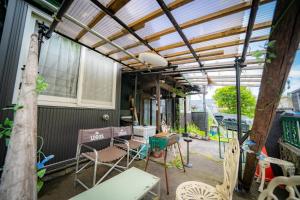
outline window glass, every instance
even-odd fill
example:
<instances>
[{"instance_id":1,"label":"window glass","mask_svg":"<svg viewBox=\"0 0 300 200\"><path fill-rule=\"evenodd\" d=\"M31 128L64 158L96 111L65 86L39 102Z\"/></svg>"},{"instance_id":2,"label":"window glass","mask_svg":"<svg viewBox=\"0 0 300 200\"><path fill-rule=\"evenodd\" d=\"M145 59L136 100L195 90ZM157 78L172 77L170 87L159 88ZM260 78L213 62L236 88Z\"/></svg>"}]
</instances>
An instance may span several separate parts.
<instances>
[{"instance_id":1,"label":"window glass","mask_svg":"<svg viewBox=\"0 0 300 200\"><path fill-rule=\"evenodd\" d=\"M84 69L82 83L82 95L81 99L83 103L87 103L98 104L100 103L104 105L111 105L113 101L113 96L115 88L115 66L112 60L104 57L93 51L86 49L86 52L84 62Z\"/></svg>"},{"instance_id":2,"label":"window glass","mask_svg":"<svg viewBox=\"0 0 300 200\"><path fill-rule=\"evenodd\" d=\"M72 98L76 98L77 92L78 73L80 61L80 45L72 41L57 34L53 33L52 37L48 40L45 40L42 45L39 63L40 63L39 72L45 79L48 84L48 88L41 94L48 95L52 96Z\"/></svg>"}]
</instances>

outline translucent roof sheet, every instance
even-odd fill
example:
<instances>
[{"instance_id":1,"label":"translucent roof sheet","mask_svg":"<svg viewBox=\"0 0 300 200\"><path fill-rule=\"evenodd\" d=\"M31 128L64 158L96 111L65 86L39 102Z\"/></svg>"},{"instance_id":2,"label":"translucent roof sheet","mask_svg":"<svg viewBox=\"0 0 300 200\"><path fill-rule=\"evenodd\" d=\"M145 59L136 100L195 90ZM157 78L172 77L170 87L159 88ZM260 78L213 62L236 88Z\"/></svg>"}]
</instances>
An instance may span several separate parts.
<instances>
[{"instance_id":1,"label":"translucent roof sheet","mask_svg":"<svg viewBox=\"0 0 300 200\"><path fill-rule=\"evenodd\" d=\"M57 31L70 37L74 39L81 30L82 30L81 27L80 27L67 19L63 17L62 20L63 21L59 23L56 29Z\"/></svg>"},{"instance_id":2,"label":"translucent roof sheet","mask_svg":"<svg viewBox=\"0 0 300 200\"><path fill-rule=\"evenodd\" d=\"M93 45L99 41L101 41L101 39L93 34L92 34L88 32L88 33L85 34L79 41L83 43L89 45L87 46L91 46Z\"/></svg>"},{"instance_id":3,"label":"translucent roof sheet","mask_svg":"<svg viewBox=\"0 0 300 200\"><path fill-rule=\"evenodd\" d=\"M165 46L179 43L184 44L182 39L176 31L168 18L163 12L157 2L153 0L131 0L116 12L116 16L126 24L128 25L138 21L150 14L155 14L155 12L160 12L156 16L145 22L144 27L135 31L140 37L145 39L150 36L160 33L168 29L172 31L156 37L155 40L149 41L149 45L154 48L164 49ZM245 2L250 2L250 0L195 0L181 5L171 11L178 24L186 23L191 20L211 14L239 4ZM189 40L204 37L227 30L233 27L246 27L249 19L250 9L212 20L183 29L183 31ZM243 44L215 49L214 46L223 43L242 40L245 38L245 33L224 37L191 44L193 48L197 50L197 54L201 54L217 52L218 53L209 55L216 57L202 58L204 64L215 64L234 60L234 56L241 53L243 48ZM128 46L140 43L133 35L129 33L117 22L106 14L92 29L107 38L115 38L112 42L124 48ZM66 13L73 17L82 24L87 25L102 11L89 0L75 0ZM169 59L179 59L178 64L185 67L191 67L199 64L195 61L186 45L178 47L172 49L170 45L168 49L158 53L164 56L176 53L180 55ZM76 38L83 28L64 18L57 27L56 30L72 38ZM260 6L257 13L256 23L272 21L275 5L275 0ZM112 52L118 52L111 55L115 59L122 59L129 56L109 43L102 42L102 46L95 48L105 54ZM91 47L103 40L88 32L81 37L79 41ZM248 52L263 49L267 41L261 41L250 43ZM125 51L138 55L139 53L149 51L149 48L142 44ZM262 36L267 36L270 32L270 28L266 28L253 31L252 38ZM113 0L97 0L106 6ZM167 5L176 1L174 0L163 0ZM135 61L130 59L123 62L129 63ZM209 50L203 51L203 47L210 47ZM248 55L247 59L254 59ZM222 52L226 58L222 58ZM227 58L229 54L233 57ZM119 37L115 37L116 32Z\"/></svg>"},{"instance_id":4,"label":"translucent roof sheet","mask_svg":"<svg viewBox=\"0 0 300 200\"><path fill-rule=\"evenodd\" d=\"M185 29L183 31L188 38L188 39L192 39L192 38L201 36L206 35L217 32L234 27L242 25L244 13L243 12L239 12L241 13L238 13L231 15L214 20L198 25Z\"/></svg>"},{"instance_id":5,"label":"translucent roof sheet","mask_svg":"<svg viewBox=\"0 0 300 200\"><path fill-rule=\"evenodd\" d=\"M257 13L255 22L258 23L259 23L272 20L276 3L275 1L273 2L272 2L259 6ZM243 25L246 26L248 22L250 13L250 9L249 9L245 11L245 15L243 19Z\"/></svg>"},{"instance_id":6,"label":"translucent roof sheet","mask_svg":"<svg viewBox=\"0 0 300 200\"><path fill-rule=\"evenodd\" d=\"M98 22L94 28L95 30L101 34L106 37L110 37L109 36L121 31L122 30L123 30L122 26L120 25L113 19L109 16L106 15L100 22Z\"/></svg>"},{"instance_id":7,"label":"translucent roof sheet","mask_svg":"<svg viewBox=\"0 0 300 200\"><path fill-rule=\"evenodd\" d=\"M160 37L160 39L156 41L149 43L151 46L155 48L168 45L171 44L179 42L183 42L182 38L180 36L177 32L176 32Z\"/></svg>"},{"instance_id":8,"label":"translucent roof sheet","mask_svg":"<svg viewBox=\"0 0 300 200\"><path fill-rule=\"evenodd\" d=\"M139 35L139 36L144 37L148 36L154 33L156 33L162 30L169 28L173 26L166 15L163 15L159 17L152 20L145 24L145 27L135 32Z\"/></svg>"},{"instance_id":9,"label":"translucent roof sheet","mask_svg":"<svg viewBox=\"0 0 300 200\"><path fill-rule=\"evenodd\" d=\"M67 12L67 14L69 14L84 24L88 24L101 10L89 0L75 0L71 5Z\"/></svg>"},{"instance_id":10,"label":"translucent roof sheet","mask_svg":"<svg viewBox=\"0 0 300 200\"><path fill-rule=\"evenodd\" d=\"M119 11L117 12L116 16L120 18L123 22L127 24L127 25L137 20L154 11L161 8L160 7L156 1L150 0L131 0ZM175 0L167 0L165 3L167 4Z\"/></svg>"},{"instance_id":11,"label":"translucent roof sheet","mask_svg":"<svg viewBox=\"0 0 300 200\"><path fill-rule=\"evenodd\" d=\"M175 10L171 11L177 22L180 24L189 20L190 20L209 14L236 4L243 2L243 0L196 0Z\"/></svg>"}]
</instances>

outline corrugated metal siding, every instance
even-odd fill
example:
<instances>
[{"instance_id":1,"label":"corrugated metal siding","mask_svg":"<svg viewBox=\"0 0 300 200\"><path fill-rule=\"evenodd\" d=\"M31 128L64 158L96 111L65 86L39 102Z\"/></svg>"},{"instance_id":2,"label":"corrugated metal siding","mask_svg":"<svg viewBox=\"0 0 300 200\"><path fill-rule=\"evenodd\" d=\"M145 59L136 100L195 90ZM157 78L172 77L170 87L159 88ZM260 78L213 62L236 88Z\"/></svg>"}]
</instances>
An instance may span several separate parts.
<instances>
[{"instance_id":1,"label":"corrugated metal siding","mask_svg":"<svg viewBox=\"0 0 300 200\"><path fill-rule=\"evenodd\" d=\"M52 162L53 163L69 159L75 157L78 132L79 129L97 128L103 127L114 126L118 126L118 116L116 115L116 111L112 110L87 109L73 108L66 108L44 107L39 107L38 112L38 134L43 137L44 141L43 151L46 155L51 154L56 155ZM102 120L103 114L107 114L110 116L110 120L106 121Z\"/></svg>"}]
</instances>

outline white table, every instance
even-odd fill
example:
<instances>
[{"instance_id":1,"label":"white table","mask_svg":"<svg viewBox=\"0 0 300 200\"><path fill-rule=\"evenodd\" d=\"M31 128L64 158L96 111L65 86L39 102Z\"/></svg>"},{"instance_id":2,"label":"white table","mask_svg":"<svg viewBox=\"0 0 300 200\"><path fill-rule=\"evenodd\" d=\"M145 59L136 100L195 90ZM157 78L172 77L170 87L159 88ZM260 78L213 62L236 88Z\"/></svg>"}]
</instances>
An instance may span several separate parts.
<instances>
[{"instance_id":1,"label":"white table","mask_svg":"<svg viewBox=\"0 0 300 200\"><path fill-rule=\"evenodd\" d=\"M160 178L141 170L134 167L129 169L98 185L97 185L90 189L71 198L71 200L100 200L98 199L105 200L137 200L141 199L150 193L160 198ZM157 186L157 194L153 193L152 190Z\"/></svg>"}]
</instances>

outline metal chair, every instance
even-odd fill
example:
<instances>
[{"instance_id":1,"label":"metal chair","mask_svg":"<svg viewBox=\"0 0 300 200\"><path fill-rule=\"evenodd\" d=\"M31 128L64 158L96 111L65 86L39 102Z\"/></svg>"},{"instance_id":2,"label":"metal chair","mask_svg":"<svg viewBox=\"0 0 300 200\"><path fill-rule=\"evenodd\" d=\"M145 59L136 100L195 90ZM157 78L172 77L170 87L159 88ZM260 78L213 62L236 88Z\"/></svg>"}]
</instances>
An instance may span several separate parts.
<instances>
[{"instance_id":1,"label":"metal chair","mask_svg":"<svg viewBox=\"0 0 300 200\"><path fill-rule=\"evenodd\" d=\"M200 200L206 199L204 200L231 200L233 195L233 191L236 184L238 173L238 168L240 152L239 144L238 140L234 138L230 141L228 146L225 151L223 169L224 167L224 176L223 183L214 187L210 185L201 182L191 181L185 182L181 184L177 187L176 194L176 200L185 200L189 199Z\"/></svg>"},{"instance_id":2,"label":"metal chair","mask_svg":"<svg viewBox=\"0 0 300 200\"><path fill-rule=\"evenodd\" d=\"M133 131L131 126L127 126L123 127L114 127L112 128L114 140L124 142L122 143L116 143L115 145L124 150L128 150L129 152L127 156L127 169L131 163L138 157L142 158L142 157L141 153L147 148L146 143L146 141L141 141L134 137ZM126 137L130 136L129 140L122 138L120 137ZM131 161L130 159L131 156Z\"/></svg>"},{"instance_id":3,"label":"metal chair","mask_svg":"<svg viewBox=\"0 0 300 200\"><path fill-rule=\"evenodd\" d=\"M125 151L119 148L114 145L115 140L112 136L112 127L107 128L89 129L83 130L79 130L78 140L77 145L76 162L75 181L75 185L78 181L79 185L80 183L84 188L89 189L87 185L82 182L78 177L78 174L92 163L94 163L94 170L93 177L92 186L99 184L113 169L122 172L121 169L126 169L128 166L122 166L118 165L123 158L127 155L128 157L129 151ZM103 165L111 167L96 183L96 174L98 165ZM91 146L91 145L95 146L95 143L100 141L106 140L110 140L110 145L104 149L98 150ZM90 161L85 164L79 169L79 162L82 157ZM122 142L126 145L129 143L124 143L124 141L117 141Z\"/></svg>"},{"instance_id":4,"label":"metal chair","mask_svg":"<svg viewBox=\"0 0 300 200\"><path fill-rule=\"evenodd\" d=\"M279 200L278 199L274 193L273 194L275 188L280 185L284 185L287 187L285 188L289 193L289 198L288 196L287 200L300 200L299 196L297 197L295 193L296 193L295 189L297 188L295 187L300 185L300 176L295 176L289 177L279 176L274 178L273 178L271 182L269 183L267 188L261 192L261 193L258 198L258 200L272 199L277 200Z\"/></svg>"},{"instance_id":5,"label":"metal chair","mask_svg":"<svg viewBox=\"0 0 300 200\"><path fill-rule=\"evenodd\" d=\"M167 160L168 146L171 146L177 144L181 161L184 172L185 172L185 169L183 160L180 148L179 141L180 138L179 135L174 134L166 137L161 137L153 136L149 138L150 149L148 150L148 154L145 167L145 172L147 169L149 161L152 161L157 163L159 163L155 160L150 159L151 155L152 152L159 151L163 151L164 153L164 162L158 164L162 164L164 167L166 183L167 196L169 193L169 187L167 169Z\"/></svg>"}]
</instances>

